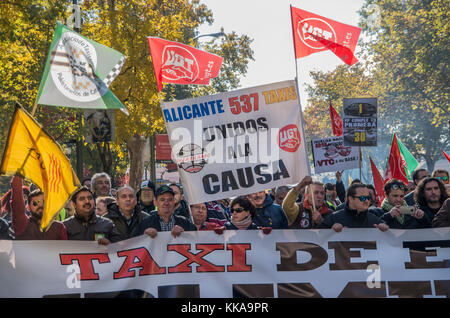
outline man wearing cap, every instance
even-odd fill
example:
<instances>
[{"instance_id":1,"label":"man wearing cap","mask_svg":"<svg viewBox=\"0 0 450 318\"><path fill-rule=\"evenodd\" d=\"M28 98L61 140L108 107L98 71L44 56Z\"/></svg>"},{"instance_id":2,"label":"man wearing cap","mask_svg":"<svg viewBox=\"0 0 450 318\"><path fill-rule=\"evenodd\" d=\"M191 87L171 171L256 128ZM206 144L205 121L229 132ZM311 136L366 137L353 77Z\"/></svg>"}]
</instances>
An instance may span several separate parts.
<instances>
[{"instance_id":1,"label":"man wearing cap","mask_svg":"<svg viewBox=\"0 0 450 318\"><path fill-rule=\"evenodd\" d=\"M156 190L154 204L157 208L157 213L153 213L142 221L136 228L132 234L132 236L138 236L143 234L147 234L152 238L156 237L157 233L161 231L170 231L175 238L185 231L196 231L197 229L192 223L182 216L174 214L175 206L175 200L174 198L175 194L172 188L166 185L163 185Z\"/></svg>"},{"instance_id":2,"label":"man wearing cap","mask_svg":"<svg viewBox=\"0 0 450 318\"><path fill-rule=\"evenodd\" d=\"M141 183L139 191L136 194L136 196L140 209L148 214L155 210L154 200L155 192L155 186L153 182L149 180L146 180Z\"/></svg>"}]
</instances>

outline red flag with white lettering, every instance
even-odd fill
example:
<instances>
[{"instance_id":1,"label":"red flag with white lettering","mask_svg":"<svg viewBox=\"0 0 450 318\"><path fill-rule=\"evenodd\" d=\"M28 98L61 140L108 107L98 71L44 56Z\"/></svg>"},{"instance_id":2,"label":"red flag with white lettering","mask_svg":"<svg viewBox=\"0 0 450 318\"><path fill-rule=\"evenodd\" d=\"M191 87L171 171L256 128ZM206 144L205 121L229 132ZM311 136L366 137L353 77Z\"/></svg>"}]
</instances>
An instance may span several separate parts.
<instances>
[{"instance_id":1,"label":"red flag with white lettering","mask_svg":"<svg viewBox=\"0 0 450 318\"><path fill-rule=\"evenodd\" d=\"M402 181L406 186L408 183L406 172L407 167L406 162L400 151L397 140L396 134L395 133L393 139L389 156L388 161L387 169L385 175L385 181L394 178Z\"/></svg>"},{"instance_id":2,"label":"red flag with white lettering","mask_svg":"<svg viewBox=\"0 0 450 318\"><path fill-rule=\"evenodd\" d=\"M184 44L153 37L147 37L148 41L153 65L159 92L162 88L162 82L180 84L193 84L208 85L211 78L217 77L219 73L223 58L217 55L194 48Z\"/></svg>"},{"instance_id":3,"label":"red flag with white lettering","mask_svg":"<svg viewBox=\"0 0 450 318\"><path fill-rule=\"evenodd\" d=\"M329 107L330 112L330 116L332 125L333 134L336 136L342 136L343 132L343 128L342 130L343 125L342 120L339 115L333 107L332 108L331 101Z\"/></svg>"},{"instance_id":4,"label":"red flag with white lettering","mask_svg":"<svg viewBox=\"0 0 450 318\"><path fill-rule=\"evenodd\" d=\"M384 188L384 181L381 175L375 165L371 157L369 157L370 159L372 173L374 185L376 193L378 204L378 206L380 206L385 197Z\"/></svg>"},{"instance_id":5,"label":"red flag with white lettering","mask_svg":"<svg viewBox=\"0 0 450 318\"><path fill-rule=\"evenodd\" d=\"M291 15L293 31L295 54L296 58L302 58L314 53L323 51L330 50L348 65L352 66L358 61L354 55L355 50L361 30L360 28L335 21L291 6Z\"/></svg>"}]
</instances>

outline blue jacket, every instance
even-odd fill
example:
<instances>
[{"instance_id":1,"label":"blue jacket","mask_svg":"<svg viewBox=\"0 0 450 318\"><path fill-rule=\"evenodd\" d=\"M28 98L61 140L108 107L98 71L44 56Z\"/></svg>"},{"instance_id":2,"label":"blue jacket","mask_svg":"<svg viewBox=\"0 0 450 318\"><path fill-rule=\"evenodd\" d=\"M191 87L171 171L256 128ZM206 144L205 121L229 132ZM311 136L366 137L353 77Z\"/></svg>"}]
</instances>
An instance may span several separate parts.
<instances>
[{"instance_id":1,"label":"blue jacket","mask_svg":"<svg viewBox=\"0 0 450 318\"><path fill-rule=\"evenodd\" d=\"M274 229L288 229L288 222L285 214L280 205L274 203L270 195L266 195L266 199L265 200L262 208L256 208L256 213L252 221L257 225L263 227L270 227Z\"/></svg>"}]
</instances>

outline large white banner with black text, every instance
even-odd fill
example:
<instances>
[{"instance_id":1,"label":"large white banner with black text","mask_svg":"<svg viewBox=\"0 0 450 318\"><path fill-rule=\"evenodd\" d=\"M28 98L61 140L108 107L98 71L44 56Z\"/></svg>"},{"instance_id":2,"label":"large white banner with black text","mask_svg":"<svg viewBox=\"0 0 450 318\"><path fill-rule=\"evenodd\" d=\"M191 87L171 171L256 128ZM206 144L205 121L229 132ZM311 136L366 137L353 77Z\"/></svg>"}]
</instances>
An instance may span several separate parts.
<instances>
[{"instance_id":1,"label":"large white banner with black text","mask_svg":"<svg viewBox=\"0 0 450 318\"><path fill-rule=\"evenodd\" d=\"M274 230L268 236L259 231L225 231L223 235L217 235L213 231L185 232L175 239L167 232L159 233L155 239L142 236L106 246L99 246L96 242L76 241L0 241L0 297L37 297L61 295L73 297L108 297L116 295L118 291L135 289L145 291L145 295L152 297L206 297L210 298L251 297L450 297L450 228L380 231L376 229L345 229L340 234L330 230Z\"/></svg>"},{"instance_id":2,"label":"large white banner with black text","mask_svg":"<svg viewBox=\"0 0 450 318\"><path fill-rule=\"evenodd\" d=\"M260 191L282 185L298 183L304 176L310 174L302 122L302 114L295 80L276 83L191 99L164 103L162 109L172 148L173 159L178 165L185 196L191 204L236 196Z\"/></svg>"}]
</instances>

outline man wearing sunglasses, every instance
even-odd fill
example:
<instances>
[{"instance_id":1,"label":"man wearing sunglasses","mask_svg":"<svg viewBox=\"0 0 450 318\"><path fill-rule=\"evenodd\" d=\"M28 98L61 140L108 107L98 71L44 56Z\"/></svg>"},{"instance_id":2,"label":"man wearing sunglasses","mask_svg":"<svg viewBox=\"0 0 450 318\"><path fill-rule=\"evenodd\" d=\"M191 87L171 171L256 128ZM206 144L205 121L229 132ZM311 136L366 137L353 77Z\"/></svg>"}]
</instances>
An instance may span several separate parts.
<instances>
[{"instance_id":1,"label":"man wearing sunglasses","mask_svg":"<svg viewBox=\"0 0 450 318\"><path fill-rule=\"evenodd\" d=\"M22 192L22 177L14 176L11 181L11 187L12 191L11 195L12 223L16 240L67 240L68 238L65 226L60 222L56 221L52 223L46 231L41 231L40 227L44 209L44 194L41 190L37 189L31 192L28 196L28 204L30 213L30 217L27 216L25 210L25 204Z\"/></svg>"},{"instance_id":2,"label":"man wearing sunglasses","mask_svg":"<svg viewBox=\"0 0 450 318\"><path fill-rule=\"evenodd\" d=\"M337 232L341 232L343 228L347 227L350 228L377 228L383 232L388 230L389 226L381 221L376 215L368 212L368 210L370 203L370 195L367 186L363 184L352 184L347 191L347 198L344 209L336 211L325 218L318 227L321 228L331 228Z\"/></svg>"},{"instance_id":3,"label":"man wearing sunglasses","mask_svg":"<svg viewBox=\"0 0 450 318\"><path fill-rule=\"evenodd\" d=\"M447 171L443 169L438 169L434 171L433 170L432 177L433 177L438 179L442 181L445 185L450 184L449 175L448 171Z\"/></svg>"},{"instance_id":4,"label":"man wearing sunglasses","mask_svg":"<svg viewBox=\"0 0 450 318\"><path fill-rule=\"evenodd\" d=\"M408 206L404 199L407 187L403 182L397 179L391 179L384 185L385 196L380 209L382 213L381 220L385 222L390 228L399 229L410 229L427 228L427 221L424 217L424 211L418 209L414 206Z\"/></svg>"}]
</instances>

